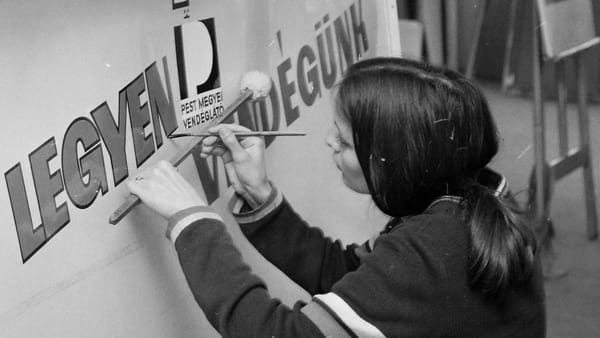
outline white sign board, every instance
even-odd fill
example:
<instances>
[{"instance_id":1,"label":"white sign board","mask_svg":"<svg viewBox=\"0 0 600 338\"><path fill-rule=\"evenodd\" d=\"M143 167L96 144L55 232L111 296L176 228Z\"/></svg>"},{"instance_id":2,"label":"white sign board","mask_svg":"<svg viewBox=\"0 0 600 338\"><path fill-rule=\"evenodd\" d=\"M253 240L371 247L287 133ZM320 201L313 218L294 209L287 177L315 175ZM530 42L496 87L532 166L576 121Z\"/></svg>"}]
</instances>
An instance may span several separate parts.
<instances>
[{"instance_id":1,"label":"white sign board","mask_svg":"<svg viewBox=\"0 0 600 338\"><path fill-rule=\"evenodd\" d=\"M344 187L323 140L332 120L331 89L351 62L393 49L385 26L383 2L359 0L327 1L269 1L131 0L83 1L51 0L36 3L4 1L0 13L0 66L0 111L3 121L0 135L5 185L0 190L0 213L5 221L0 229L0 330L3 336L33 337L140 336L150 337L217 336L194 301L182 276L173 247L164 235L166 221L140 205L115 226L108 224L108 217L128 196L124 182L140 169L174 155L188 141L166 138L172 132L198 128L221 114L224 107L238 96L241 75L256 68L271 75L274 87L266 101L243 107L234 121L265 130L295 129L308 132L305 138L267 140L270 176L305 219L347 242L365 240L383 224L375 206L364 196L355 196ZM220 161L190 156L179 169L222 214L249 264L266 280L273 295L290 304L307 295L261 258L244 239L225 207L228 185Z\"/></svg>"}]
</instances>

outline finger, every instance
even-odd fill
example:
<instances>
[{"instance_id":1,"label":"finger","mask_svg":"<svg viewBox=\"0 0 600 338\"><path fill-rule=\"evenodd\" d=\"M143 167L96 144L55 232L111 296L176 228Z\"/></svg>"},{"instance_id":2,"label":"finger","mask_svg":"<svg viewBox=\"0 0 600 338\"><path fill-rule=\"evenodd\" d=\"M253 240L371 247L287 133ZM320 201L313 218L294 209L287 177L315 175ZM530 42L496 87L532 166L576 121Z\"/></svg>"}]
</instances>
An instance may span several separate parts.
<instances>
[{"instance_id":1,"label":"finger","mask_svg":"<svg viewBox=\"0 0 600 338\"><path fill-rule=\"evenodd\" d=\"M213 155L217 156L222 157L227 153L230 151L226 148L227 147L220 145L222 146L215 147L213 151Z\"/></svg>"},{"instance_id":2,"label":"finger","mask_svg":"<svg viewBox=\"0 0 600 338\"><path fill-rule=\"evenodd\" d=\"M248 132L252 130L248 128L237 124L219 124L219 125L212 127L211 127L207 130L212 133L217 133L222 129L224 128L229 129L235 132Z\"/></svg>"},{"instance_id":3,"label":"finger","mask_svg":"<svg viewBox=\"0 0 600 338\"><path fill-rule=\"evenodd\" d=\"M209 145L202 144L200 148L201 152L207 153L208 154L212 154L212 152L216 149L220 148L224 148L224 146L222 142L217 142L219 143L216 143Z\"/></svg>"},{"instance_id":4,"label":"finger","mask_svg":"<svg viewBox=\"0 0 600 338\"><path fill-rule=\"evenodd\" d=\"M126 186L131 194L133 194L139 197L140 197L140 189L141 189L138 185L136 181L133 179L131 179L126 182Z\"/></svg>"},{"instance_id":5,"label":"finger","mask_svg":"<svg viewBox=\"0 0 600 338\"><path fill-rule=\"evenodd\" d=\"M143 181L139 181L140 185L148 187L148 189L159 189L170 190L174 188L174 185L169 175L165 169L157 165L149 169L149 177L144 177Z\"/></svg>"},{"instance_id":6,"label":"finger","mask_svg":"<svg viewBox=\"0 0 600 338\"><path fill-rule=\"evenodd\" d=\"M156 171L162 176L161 179L166 181L168 182L165 183L169 183L168 181L170 181L178 179L181 175L178 173L177 168L174 167L171 163L164 160L160 160L156 165Z\"/></svg>"},{"instance_id":7,"label":"finger","mask_svg":"<svg viewBox=\"0 0 600 338\"><path fill-rule=\"evenodd\" d=\"M251 132L252 130L246 127L240 125L234 124L221 124L216 126L215 126L208 129L209 132L219 132L219 130L228 129L232 130L234 133L241 132ZM264 139L261 137L239 137L238 142L243 146L241 147L246 148L263 143L264 145ZM211 140L208 140L206 144L208 145L217 143L223 140L218 137L215 141L211 136Z\"/></svg>"},{"instance_id":8,"label":"finger","mask_svg":"<svg viewBox=\"0 0 600 338\"><path fill-rule=\"evenodd\" d=\"M240 195L245 199L247 198L248 194L243 184L238 177L234 162L230 162L225 164L225 169L231 185L235 192Z\"/></svg>"},{"instance_id":9,"label":"finger","mask_svg":"<svg viewBox=\"0 0 600 338\"><path fill-rule=\"evenodd\" d=\"M225 169L228 176L231 184L236 193L240 195L245 200L253 207L257 207L259 203L256 203L252 197L248 192L238 177L234 162L230 162L225 164Z\"/></svg>"},{"instance_id":10,"label":"finger","mask_svg":"<svg viewBox=\"0 0 600 338\"><path fill-rule=\"evenodd\" d=\"M237 172L235 169L235 164L231 161L229 162L224 164L225 170L230 182L236 191L238 191L239 187L241 187L238 176L237 177Z\"/></svg>"},{"instance_id":11,"label":"finger","mask_svg":"<svg viewBox=\"0 0 600 338\"><path fill-rule=\"evenodd\" d=\"M148 175L148 171L147 169L143 169L139 171L134 175L135 176L130 177L126 183L126 185L130 192L136 195L140 194L140 188L138 183L145 177L150 176Z\"/></svg>"},{"instance_id":12,"label":"finger","mask_svg":"<svg viewBox=\"0 0 600 338\"><path fill-rule=\"evenodd\" d=\"M202 139L202 145L210 146L220 142L220 138L217 136L208 136Z\"/></svg>"},{"instance_id":13,"label":"finger","mask_svg":"<svg viewBox=\"0 0 600 338\"><path fill-rule=\"evenodd\" d=\"M132 178L133 189L140 194L152 194L158 191L165 191L172 190L174 187L169 171L177 171L169 162L163 160L155 164L151 167L145 169L137 173L133 179Z\"/></svg>"},{"instance_id":14,"label":"finger","mask_svg":"<svg viewBox=\"0 0 600 338\"><path fill-rule=\"evenodd\" d=\"M126 185L130 192L131 193L137 196L145 203L147 202L148 198L152 196L153 192L153 187L157 185L153 181L152 175L146 172L146 176L137 175L131 179L127 181Z\"/></svg>"},{"instance_id":15,"label":"finger","mask_svg":"<svg viewBox=\"0 0 600 338\"><path fill-rule=\"evenodd\" d=\"M226 152L230 152L229 151L224 145L223 147L222 142L220 145L208 147L202 146L200 155L202 158L206 158L209 156L216 156L223 157Z\"/></svg>"},{"instance_id":16,"label":"finger","mask_svg":"<svg viewBox=\"0 0 600 338\"><path fill-rule=\"evenodd\" d=\"M165 160L160 160L156 165L156 167L165 171L166 172L177 172L177 169L169 162Z\"/></svg>"},{"instance_id":17,"label":"finger","mask_svg":"<svg viewBox=\"0 0 600 338\"><path fill-rule=\"evenodd\" d=\"M224 164L232 163L233 161L232 155L230 151L227 150L223 153L222 158Z\"/></svg>"},{"instance_id":18,"label":"finger","mask_svg":"<svg viewBox=\"0 0 600 338\"><path fill-rule=\"evenodd\" d=\"M240 144L237 138L231 129L227 128L219 128L219 134L224 145L228 148L231 153L232 159L237 162L241 162L247 160L249 156L248 154Z\"/></svg>"},{"instance_id":19,"label":"finger","mask_svg":"<svg viewBox=\"0 0 600 338\"><path fill-rule=\"evenodd\" d=\"M264 144L264 138L262 137L245 137L240 140L240 142L241 146L246 149L249 148L256 146L263 146Z\"/></svg>"}]
</instances>

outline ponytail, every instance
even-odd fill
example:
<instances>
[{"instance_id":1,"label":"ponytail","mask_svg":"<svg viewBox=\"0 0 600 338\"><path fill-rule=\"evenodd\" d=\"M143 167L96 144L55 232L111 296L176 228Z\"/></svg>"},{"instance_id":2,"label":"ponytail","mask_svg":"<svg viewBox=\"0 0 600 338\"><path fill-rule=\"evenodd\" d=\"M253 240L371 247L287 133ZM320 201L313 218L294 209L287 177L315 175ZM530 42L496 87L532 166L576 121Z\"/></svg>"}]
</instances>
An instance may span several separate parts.
<instances>
[{"instance_id":1,"label":"ponytail","mask_svg":"<svg viewBox=\"0 0 600 338\"><path fill-rule=\"evenodd\" d=\"M524 213L518 209L516 202L496 195L494 191L476 182L468 184L463 202L465 204L467 221L470 228L471 242L471 252L469 268L469 276L472 287L479 290L486 296L492 298L499 298L509 286L514 286L530 279L533 273L536 244L535 238L528 224Z\"/></svg>"}]
</instances>

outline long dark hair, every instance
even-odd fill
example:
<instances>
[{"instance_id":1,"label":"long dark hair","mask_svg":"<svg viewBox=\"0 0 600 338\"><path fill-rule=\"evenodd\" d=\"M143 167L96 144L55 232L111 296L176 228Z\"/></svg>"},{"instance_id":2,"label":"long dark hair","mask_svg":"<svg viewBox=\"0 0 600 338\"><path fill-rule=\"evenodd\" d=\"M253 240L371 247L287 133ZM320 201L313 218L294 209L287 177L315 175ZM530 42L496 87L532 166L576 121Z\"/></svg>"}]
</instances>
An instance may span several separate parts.
<instances>
[{"instance_id":1,"label":"long dark hair","mask_svg":"<svg viewBox=\"0 0 600 338\"><path fill-rule=\"evenodd\" d=\"M422 213L435 200L444 195L456 195L462 197L463 214L470 228L471 239L470 274L471 285L488 296L497 296L509 286L528 279L532 272L535 248L535 239L523 215L514 203L508 201L477 181L476 177L487 165L498 151L498 133L486 100L481 91L459 73L418 62L397 58L374 58L358 62L350 67L337 87L337 109L350 122L357 156L374 202L386 214L397 217Z\"/></svg>"}]
</instances>

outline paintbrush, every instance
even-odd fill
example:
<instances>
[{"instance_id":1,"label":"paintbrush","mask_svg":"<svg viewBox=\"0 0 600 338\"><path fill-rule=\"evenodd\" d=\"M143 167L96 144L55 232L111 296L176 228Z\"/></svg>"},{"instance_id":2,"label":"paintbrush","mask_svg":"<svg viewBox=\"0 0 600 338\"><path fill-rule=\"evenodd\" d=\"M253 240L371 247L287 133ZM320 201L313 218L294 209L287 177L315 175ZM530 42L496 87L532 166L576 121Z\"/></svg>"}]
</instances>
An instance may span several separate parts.
<instances>
[{"instance_id":1,"label":"paintbrush","mask_svg":"<svg viewBox=\"0 0 600 338\"><path fill-rule=\"evenodd\" d=\"M260 136L304 136L307 134L303 132L285 131L259 131L241 132L237 132L233 132L237 137ZM169 138L192 137L200 137L217 136L220 134L216 133L204 132L199 132L197 133L182 133L172 134L168 136Z\"/></svg>"}]
</instances>

